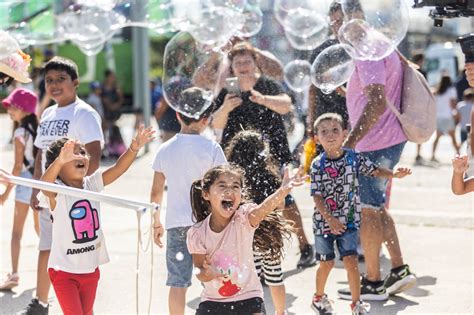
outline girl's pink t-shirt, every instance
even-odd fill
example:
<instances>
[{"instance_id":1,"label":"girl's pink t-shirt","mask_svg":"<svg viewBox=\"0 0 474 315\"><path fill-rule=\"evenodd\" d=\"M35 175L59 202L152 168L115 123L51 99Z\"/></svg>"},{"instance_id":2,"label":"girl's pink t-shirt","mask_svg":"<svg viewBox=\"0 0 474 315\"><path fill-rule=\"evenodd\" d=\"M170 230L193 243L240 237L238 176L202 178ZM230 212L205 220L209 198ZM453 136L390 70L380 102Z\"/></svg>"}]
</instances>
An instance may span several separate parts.
<instances>
[{"instance_id":1,"label":"girl's pink t-shirt","mask_svg":"<svg viewBox=\"0 0 474 315\"><path fill-rule=\"evenodd\" d=\"M254 233L257 227L252 227L249 221L248 216L250 212L256 205L254 204L243 204L235 213L227 227L220 233L213 232L209 225L212 214L203 221L192 226L188 232L187 237L187 243L188 249L191 254L198 254L209 255L212 267L222 274L222 277L208 282L203 283L204 287L201 297L202 301L229 302L238 301L258 297L263 298L263 290L260 282L257 276L253 256L253 243Z\"/></svg>"},{"instance_id":2,"label":"girl's pink t-shirt","mask_svg":"<svg viewBox=\"0 0 474 315\"><path fill-rule=\"evenodd\" d=\"M387 102L391 102L399 111L400 105L402 88L403 72L402 65L397 53L394 52L382 60L376 61L357 61L355 70L348 82L346 100L351 125L354 127L360 118L368 101L368 99L364 92L364 88L372 84L379 84L384 85ZM356 150L362 152L366 152L379 150L387 148L403 142L407 140L400 123L398 119L387 105L386 111L379 118L377 122L363 138L357 143Z\"/></svg>"}]
</instances>

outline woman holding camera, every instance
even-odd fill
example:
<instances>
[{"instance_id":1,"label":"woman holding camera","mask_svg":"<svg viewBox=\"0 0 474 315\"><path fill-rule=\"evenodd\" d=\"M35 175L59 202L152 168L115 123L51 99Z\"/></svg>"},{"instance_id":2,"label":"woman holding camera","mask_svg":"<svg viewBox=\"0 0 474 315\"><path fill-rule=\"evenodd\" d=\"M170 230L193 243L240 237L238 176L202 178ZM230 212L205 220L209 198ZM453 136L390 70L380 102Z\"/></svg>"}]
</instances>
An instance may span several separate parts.
<instances>
[{"instance_id":1,"label":"woman holding camera","mask_svg":"<svg viewBox=\"0 0 474 315\"><path fill-rule=\"evenodd\" d=\"M225 149L235 135L243 130L255 130L262 134L265 142L269 143L270 153L278 162L281 167L291 161L291 155L282 116L291 111L293 107L291 98L285 93L279 83L267 77L257 66L257 55L254 48L248 42L240 42L234 45L228 56L232 78L227 79L226 87L221 90L216 99L216 110L213 115L212 125L224 149ZM301 216L293 198L289 195L286 201L285 217L295 223L294 228L297 234L301 255L297 264L297 268L306 268L316 264L313 250L306 237L302 225Z\"/></svg>"},{"instance_id":2,"label":"woman holding camera","mask_svg":"<svg viewBox=\"0 0 474 315\"><path fill-rule=\"evenodd\" d=\"M226 81L236 85L234 90L228 83L220 92L216 99L216 105L217 109L213 116L212 127L217 130L222 130L221 144L224 148L239 131L252 129L259 131L269 140L271 154L275 156L282 165L291 161L290 152L282 115L287 114L292 108L292 103L290 97L284 93L280 85L276 82L262 75L256 65L256 54L253 47L249 43L241 42L234 46L228 56L231 66L231 74L236 77Z\"/></svg>"}]
</instances>

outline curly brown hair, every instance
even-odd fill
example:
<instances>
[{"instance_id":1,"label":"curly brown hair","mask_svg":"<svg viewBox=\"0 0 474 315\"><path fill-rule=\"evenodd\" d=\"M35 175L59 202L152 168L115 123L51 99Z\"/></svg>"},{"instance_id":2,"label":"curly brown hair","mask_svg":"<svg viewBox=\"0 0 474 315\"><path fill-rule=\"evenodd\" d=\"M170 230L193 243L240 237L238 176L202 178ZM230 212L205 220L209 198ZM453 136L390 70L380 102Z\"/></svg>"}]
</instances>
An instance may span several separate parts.
<instances>
[{"instance_id":1,"label":"curly brown hair","mask_svg":"<svg viewBox=\"0 0 474 315\"><path fill-rule=\"evenodd\" d=\"M269 148L269 144L263 140L263 136L258 132L251 130L246 130L238 133L230 142L226 150L226 156L229 162L233 163L243 168L245 172L245 178L244 182L248 196L252 201L258 204L262 203L265 199L277 190L281 184L277 161L270 155ZM284 219L281 210L274 210L261 222L255 233L253 246L254 250L265 253L268 252L273 257L281 257L284 253L284 239L291 239L291 232L293 232L293 222Z\"/></svg>"}]
</instances>

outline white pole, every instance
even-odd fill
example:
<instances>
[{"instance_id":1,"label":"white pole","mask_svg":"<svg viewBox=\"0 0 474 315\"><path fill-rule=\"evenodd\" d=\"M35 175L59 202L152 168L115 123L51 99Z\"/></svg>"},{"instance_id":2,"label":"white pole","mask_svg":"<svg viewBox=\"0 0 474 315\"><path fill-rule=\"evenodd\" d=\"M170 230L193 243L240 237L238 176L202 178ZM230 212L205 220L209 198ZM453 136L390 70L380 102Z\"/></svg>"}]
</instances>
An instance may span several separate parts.
<instances>
[{"instance_id":1,"label":"white pole","mask_svg":"<svg viewBox=\"0 0 474 315\"><path fill-rule=\"evenodd\" d=\"M96 192L60 185L45 182L36 180L13 176L6 176L11 183L48 191L69 195L80 198L87 198L94 201L103 202L124 208L128 208L140 212L146 212L146 209L156 209L157 205L113 196Z\"/></svg>"}]
</instances>

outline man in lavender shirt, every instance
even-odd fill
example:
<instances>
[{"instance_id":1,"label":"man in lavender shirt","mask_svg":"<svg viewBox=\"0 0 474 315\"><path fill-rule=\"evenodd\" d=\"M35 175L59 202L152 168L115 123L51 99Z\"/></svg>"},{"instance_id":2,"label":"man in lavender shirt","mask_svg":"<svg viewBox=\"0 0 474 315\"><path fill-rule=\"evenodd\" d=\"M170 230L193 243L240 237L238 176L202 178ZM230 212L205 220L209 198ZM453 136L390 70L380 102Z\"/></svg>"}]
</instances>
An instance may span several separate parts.
<instances>
[{"instance_id":1,"label":"man in lavender shirt","mask_svg":"<svg viewBox=\"0 0 474 315\"><path fill-rule=\"evenodd\" d=\"M397 118L387 106L387 102L393 103L395 107L400 108L401 93L403 74L401 62L395 51L384 59L377 61L357 61L355 70L348 83L347 94L347 107L352 128L344 147L354 148L361 152L378 165L392 169L398 162L407 139ZM403 260L394 222L391 216L384 207L387 180L359 175L362 215L360 237L365 257L367 275L361 280L361 299L366 300L386 300L389 294L395 294L405 290L416 283L416 279ZM379 257L382 241L386 244L392 262L392 270L385 280L381 280ZM351 299L350 290L343 289L338 291L340 298Z\"/></svg>"}]
</instances>

